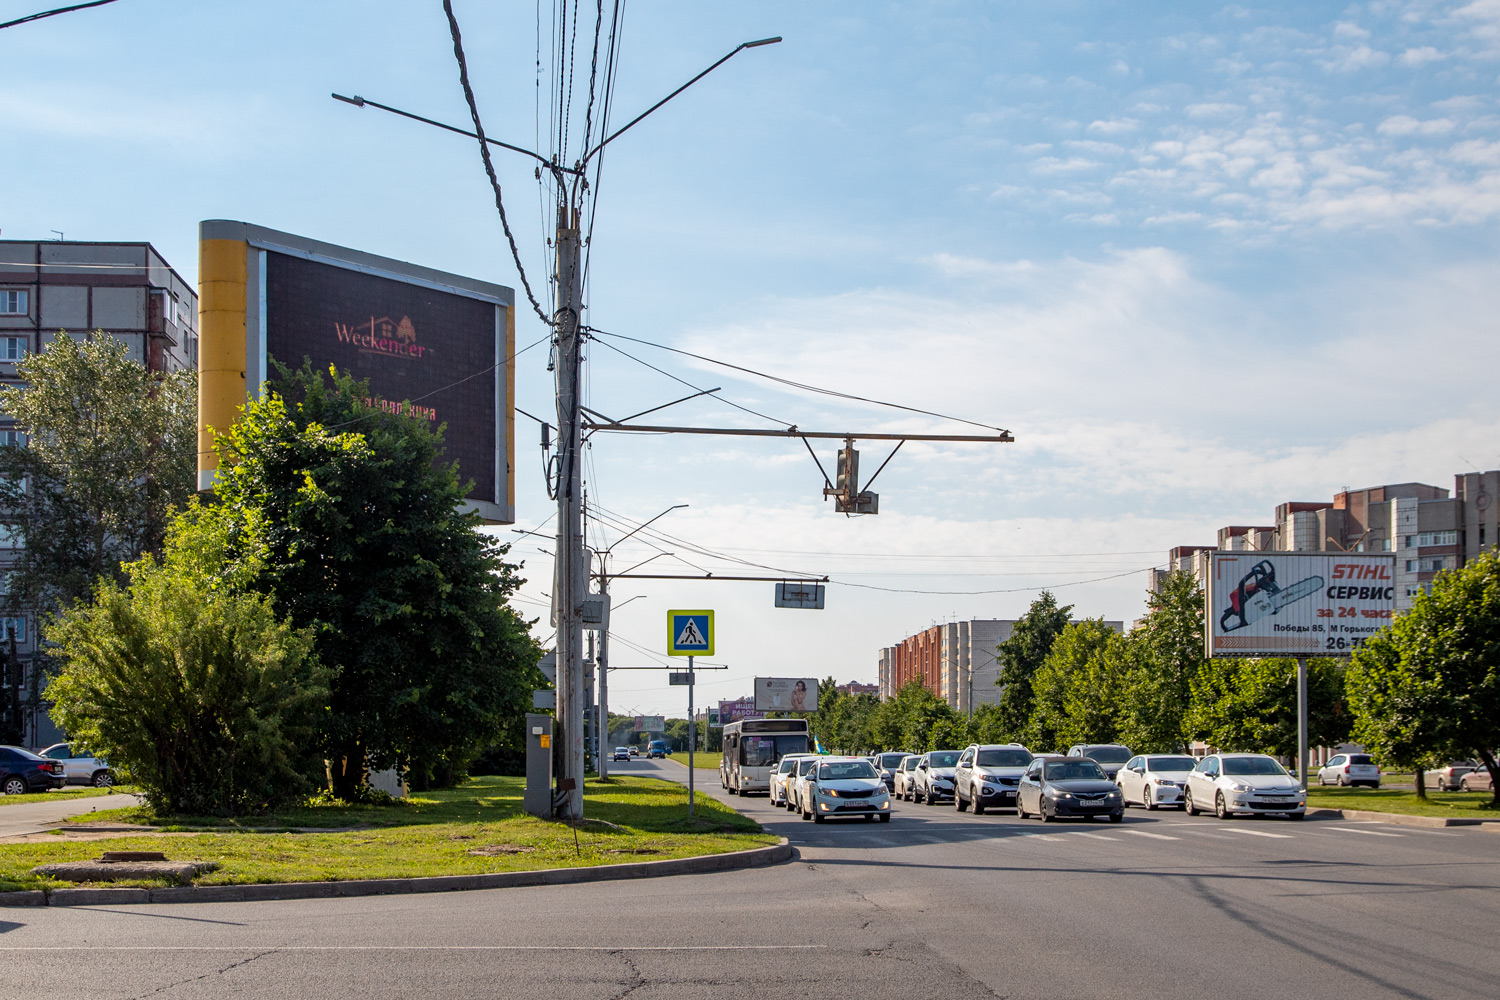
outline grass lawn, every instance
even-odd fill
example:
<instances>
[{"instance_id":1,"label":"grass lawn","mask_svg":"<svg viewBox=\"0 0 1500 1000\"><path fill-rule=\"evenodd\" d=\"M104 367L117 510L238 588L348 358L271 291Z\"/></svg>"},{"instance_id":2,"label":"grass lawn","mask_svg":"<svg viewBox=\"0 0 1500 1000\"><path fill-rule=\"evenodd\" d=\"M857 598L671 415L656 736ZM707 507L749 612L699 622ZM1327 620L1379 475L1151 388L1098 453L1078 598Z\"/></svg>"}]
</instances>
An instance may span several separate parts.
<instances>
[{"instance_id":1,"label":"grass lawn","mask_svg":"<svg viewBox=\"0 0 1500 1000\"><path fill-rule=\"evenodd\" d=\"M117 786L112 788L76 787L45 792L16 795L0 795L0 807L30 803L62 801L133 792L133 788L129 786Z\"/></svg>"},{"instance_id":2,"label":"grass lawn","mask_svg":"<svg viewBox=\"0 0 1500 1000\"><path fill-rule=\"evenodd\" d=\"M700 770L707 769L717 771L721 760L721 753L717 751L710 752L706 751L694 753L694 770ZM685 750L674 754L664 759L680 764L685 767L688 765L688 756Z\"/></svg>"},{"instance_id":3,"label":"grass lawn","mask_svg":"<svg viewBox=\"0 0 1500 1000\"><path fill-rule=\"evenodd\" d=\"M318 805L296 808L265 816L235 820L155 816L145 807L90 813L79 820L152 823L173 833L130 835L85 841L54 839L0 845L0 891L66 885L29 874L34 865L92 858L107 850L158 850L173 860L214 861L221 867L196 879L199 885L437 876L599 865L730 852L777 843L758 824L701 794L696 797L696 816L690 824L686 815L687 795L681 784L653 779L622 777L585 782L585 820L577 829L578 848L571 826L530 817L522 812L523 778L480 777L454 789L422 794L403 803L379 806ZM359 827L335 832L289 832L289 828ZM154 882L114 882L118 885L150 885Z\"/></svg>"},{"instance_id":4,"label":"grass lawn","mask_svg":"<svg viewBox=\"0 0 1500 1000\"><path fill-rule=\"evenodd\" d=\"M1492 795L1488 792L1437 792L1430 789L1425 802L1416 798L1414 790L1319 787L1315 785L1308 790L1308 808L1352 809L1413 815L1500 820L1500 811L1492 803Z\"/></svg>"}]
</instances>

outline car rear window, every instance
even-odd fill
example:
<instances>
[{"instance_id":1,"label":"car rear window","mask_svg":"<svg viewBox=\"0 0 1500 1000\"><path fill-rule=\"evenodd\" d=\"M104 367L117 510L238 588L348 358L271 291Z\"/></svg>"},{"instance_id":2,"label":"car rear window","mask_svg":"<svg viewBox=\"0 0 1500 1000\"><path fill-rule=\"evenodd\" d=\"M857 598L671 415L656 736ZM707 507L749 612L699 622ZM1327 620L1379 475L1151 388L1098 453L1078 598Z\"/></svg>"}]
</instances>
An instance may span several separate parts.
<instances>
[{"instance_id":1,"label":"car rear window","mask_svg":"<svg viewBox=\"0 0 1500 1000\"><path fill-rule=\"evenodd\" d=\"M1116 746L1094 746L1085 748L1084 755L1102 763L1125 763L1132 755L1128 748Z\"/></svg>"},{"instance_id":2,"label":"car rear window","mask_svg":"<svg viewBox=\"0 0 1500 1000\"><path fill-rule=\"evenodd\" d=\"M1372 758L1368 755L1352 754L1349 757L1349 763L1356 765L1370 765L1374 763Z\"/></svg>"}]
</instances>

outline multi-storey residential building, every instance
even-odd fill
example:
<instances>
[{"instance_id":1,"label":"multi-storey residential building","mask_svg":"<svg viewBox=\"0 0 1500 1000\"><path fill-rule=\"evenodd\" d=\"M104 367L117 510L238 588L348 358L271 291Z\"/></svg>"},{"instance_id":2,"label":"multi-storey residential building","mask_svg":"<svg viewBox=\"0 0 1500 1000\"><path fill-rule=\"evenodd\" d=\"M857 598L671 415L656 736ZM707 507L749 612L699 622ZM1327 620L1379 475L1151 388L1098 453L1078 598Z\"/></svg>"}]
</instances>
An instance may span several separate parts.
<instances>
[{"instance_id":1,"label":"multi-storey residential building","mask_svg":"<svg viewBox=\"0 0 1500 1000\"><path fill-rule=\"evenodd\" d=\"M1429 585L1437 573L1458 567L1496 544L1500 471L1458 473L1452 497L1445 488L1419 483L1400 483L1341 492L1327 502L1292 501L1277 505L1274 524L1263 526L1230 526L1219 529L1216 549L1237 551L1390 552L1396 556L1396 610L1409 609L1413 595ZM1168 570L1189 571L1202 580L1207 578L1207 554L1216 547L1179 546L1168 553ZM1164 570L1152 570L1152 585L1156 587Z\"/></svg>"},{"instance_id":2,"label":"multi-storey residential building","mask_svg":"<svg viewBox=\"0 0 1500 1000\"><path fill-rule=\"evenodd\" d=\"M150 244L4 240L0 242L0 384L18 384L17 363L33 352L42 351L60 334L83 339L98 330L127 344L130 356L153 370L174 371L197 366L197 293ZM37 642L34 616L25 612L8 617L4 623L15 632L18 656L24 667L23 683L29 702L34 680L31 669ZM60 736L40 706L32 711L26 742L39 747ZM13 530L0 530L0 579L14 560L21 539ZM24 443L21 434L0 415L0 443Z\"/></svg>"},{"instance_id":3,"label":"multi-storey residential building","mask_svg":"<svg viewBox=\"0 0 1500 1000\"><path fill-rule=\"evenodd\" d=\"M914 680L920 681L927 689L961 713L970 714L979 706L998 702L1000 696L998 646L1012 635L1016 620L968 620L935 625L879 652L880 697L889 699L902 687ZM1118 632L1123 631L1123 621L1109 621L1104 623Z\"/></svg>"},{"instance_id":4,"label":"multi-storey residential building","mask_svg":"<svg viewBox=\"0 0 1500 1000\"><path fill-rule=\"evenodd\" d=\"M880 691L879 685L852 681L836 685L836 691L848 695L879 695Z\"/></svg>"}]
</instances>

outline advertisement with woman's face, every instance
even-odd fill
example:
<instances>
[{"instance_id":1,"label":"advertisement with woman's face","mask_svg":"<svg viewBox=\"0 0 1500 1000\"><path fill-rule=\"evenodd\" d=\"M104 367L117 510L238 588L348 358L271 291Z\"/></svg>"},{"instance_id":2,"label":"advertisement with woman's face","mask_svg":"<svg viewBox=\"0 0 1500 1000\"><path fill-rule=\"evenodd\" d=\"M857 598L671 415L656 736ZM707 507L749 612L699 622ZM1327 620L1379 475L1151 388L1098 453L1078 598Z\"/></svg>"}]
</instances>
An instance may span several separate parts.
<instances>
[{"instance_id":1,"label":"advertisement with woman's face","mask_svg":"<svg viewBox=\"0 0 1500 1000\"><path fill-rule=\"evenodd\" d=\"M757 711L812 712L817 710L819 697L818 682L816 678L759 678L755 678L755 707Z\"/></svg>"}]
</instances>

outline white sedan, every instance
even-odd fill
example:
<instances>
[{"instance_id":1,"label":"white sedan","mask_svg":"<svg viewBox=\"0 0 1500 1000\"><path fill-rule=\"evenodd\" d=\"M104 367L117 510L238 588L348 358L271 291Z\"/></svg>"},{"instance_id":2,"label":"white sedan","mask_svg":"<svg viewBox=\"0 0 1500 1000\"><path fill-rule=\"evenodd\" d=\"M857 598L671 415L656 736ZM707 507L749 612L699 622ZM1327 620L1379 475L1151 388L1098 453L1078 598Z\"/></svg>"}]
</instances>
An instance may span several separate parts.
<instances>
[{"instance_id":1,"label":"white sedan","mask_svg":"<svg viewBox=\"0 0 1500 1000\"><path fill-rule=\"evenodd\" d=\"M1188 777L1184 800L1185 811L1191 816L1210 809L1221 819L1228 819L1237 813L1280 813L1296 821L1305 817L1306 794L1295 779L1273 758L1267 755L1250 753L1224 753L1204 757Z\"/></svg>"},{"instance_id":2,"label":"white sedan","mask_svg":"<svg viewBox=\"0 0 1500 1000\"><path fill-rule=\"evenodd\" d=\"M829 818L861 816L873 821L877 816L883 823L890 820L890 796L878 771L869 761L861 758L824 758L804 777L802 817L820 823Z\"/></svg>"},{"instance_id":3,"label":"white sedan","mask_svg":"<svg viewBox=\"0 0 1500 1000\"><path fill-rule=\"evenodd\" d=\"M770 802L774 806L789 806L789 783L795 779L798 770L797 762L804 759L816 759L816 755L808 754L789 754L784 756L771 774L769 789Z\"/></svg>"},{"instance_id":4,"label":"white sedan","mask_svg":"<svg viewBox=\"0 0 1500 1000\"><path fill-rule=\"evenodd\" d=\"M1198 762L1195 758L1185 755L1139 755L1129 759L1118 772L1116 780L1126 805L1139 804L1151 811L1162 805L1181 806L1187 778Z\"/></svg>"}]
</instances>

